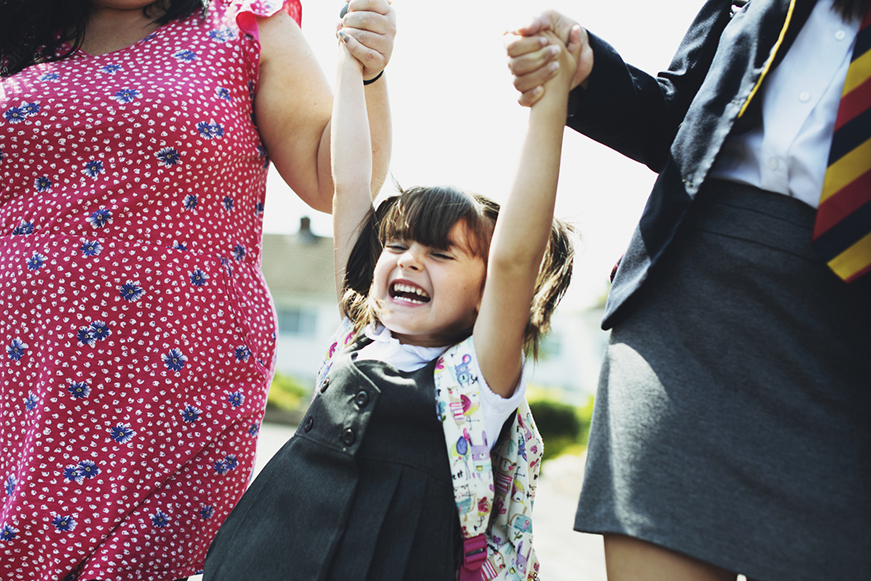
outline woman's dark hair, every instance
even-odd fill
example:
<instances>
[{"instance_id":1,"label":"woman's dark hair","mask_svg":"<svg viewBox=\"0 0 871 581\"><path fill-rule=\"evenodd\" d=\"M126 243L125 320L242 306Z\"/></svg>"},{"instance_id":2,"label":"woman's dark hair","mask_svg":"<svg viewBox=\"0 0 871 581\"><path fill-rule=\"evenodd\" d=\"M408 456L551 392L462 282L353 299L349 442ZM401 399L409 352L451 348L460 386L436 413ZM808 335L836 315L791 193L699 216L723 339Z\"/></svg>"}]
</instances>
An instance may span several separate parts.
<instances>
[{"instance_id":1,"label":"woman's dark hair","mask_svg":"<svg viewBox=\"0 0 871 581\"><path fill-rule=\"evenodd\" d=\"M93 7L88 0L0 0L0 76L10 76L36 63L59 60L68 56L80 48L84 40L84 32ZM153 21L161 26L176 19L186 18L201 8L206 11L210 0L156 0L142 9L147 17L159 14ZM60 46L66 41L73 47L62 54L57 54Z\"/></svg>"},{"instance_id":2,"label":"woman's dark hair","mask_svg":"<svg viewBox=\"0 0 871 581\"><path fill-rule=\"evenodd\" d=\"M449 234L455 225L462 222L466 228L471 254L482 257L486 264L493 232L500 208L497 203L480 194L470 194L449 186L411 188L385 200L365 218L365 225L348 259L341 310L353 323L357 334L369 324L378 322L379 306L371 294L375 266L385 243L392 239L413 240L430 247L446 249L450 246ZM572 227L555 219L537 279L525 335L524 347L533 357L537 357L539 342L549 329L550 318L569 285L571 277L574 252L573 238L575 233ZM471 335L472 329L467 329L457 340L461 340Z\"/></svg>"}]
</instances>

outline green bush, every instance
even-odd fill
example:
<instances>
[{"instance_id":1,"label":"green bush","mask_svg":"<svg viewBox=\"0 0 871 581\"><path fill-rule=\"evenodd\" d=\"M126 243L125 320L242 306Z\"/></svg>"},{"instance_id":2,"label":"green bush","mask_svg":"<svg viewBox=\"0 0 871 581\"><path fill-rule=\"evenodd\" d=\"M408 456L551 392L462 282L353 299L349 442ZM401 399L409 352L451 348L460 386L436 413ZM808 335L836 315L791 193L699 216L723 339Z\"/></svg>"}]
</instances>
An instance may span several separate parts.
<instances>
[{"instance_id":1,"label":"green bush","mask_svg":"<svg viewBox=\"0 0 871 581\"><path fill-rule=\"evenodd\" d=\"M297 380L292 377L278 373L276 373L269 390L267 402L267 407L273 407L285 410L294 410L299 409L303 402L308 400L309 392Z\"/></svg>"},{"instance_id":2,"label":"green bush","mask_svg":"<svg viewBox=\"0 0 871 581\"><path fill-rule=\"evenodd\" d=\"M529 405L539 431L544 441L544 451L543 460L554 458L564 453L571 452L579 452L587 442L594 398L590 397L586 405L578 407L544 396L530 401Z\"/></svg>"}]
</instances>

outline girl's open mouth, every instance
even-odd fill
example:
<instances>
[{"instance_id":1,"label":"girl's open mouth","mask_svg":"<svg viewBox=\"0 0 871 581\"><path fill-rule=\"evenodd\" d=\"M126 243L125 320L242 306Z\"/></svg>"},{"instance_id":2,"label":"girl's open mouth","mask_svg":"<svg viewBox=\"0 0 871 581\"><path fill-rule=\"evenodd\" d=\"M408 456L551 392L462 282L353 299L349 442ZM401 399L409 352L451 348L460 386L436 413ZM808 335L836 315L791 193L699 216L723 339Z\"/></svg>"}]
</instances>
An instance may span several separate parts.
<instances>
[{"instance_id":1,"label":"girl's open mouth","mask_svg":"<svg viewBox=\"0 0 871 581\"><path fill-rule=\"evenodd\" d=\"M422 288L404 283L399 282L395 282L391 284L389 292L391 298L400 299L404 301L416 304L424 304L430 302L431 298Z\"/></svg>"}]
</instances>

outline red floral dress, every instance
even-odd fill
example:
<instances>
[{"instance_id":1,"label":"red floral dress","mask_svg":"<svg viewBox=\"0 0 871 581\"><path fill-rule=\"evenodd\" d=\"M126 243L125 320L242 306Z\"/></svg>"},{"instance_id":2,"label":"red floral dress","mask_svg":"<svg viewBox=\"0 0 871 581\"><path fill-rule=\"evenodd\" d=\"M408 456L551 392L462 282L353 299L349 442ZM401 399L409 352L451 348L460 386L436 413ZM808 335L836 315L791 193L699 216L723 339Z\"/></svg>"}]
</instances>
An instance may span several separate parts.
<instances>
[{"instance_id":1,"label":"red floral dress","mask_svg":"<svg viewBox=\"0 0 871 581\"><path fill-rule=\"evenodd\" d=\"M253 119L253 100L257 91L259 52L255 15L271 15L284 7L299 21L299 3L246 0L213 0L208 13L169 23L130 47L100 57L79 53L58 62L36 65L0 82L0 408L0 579L50 581L81 579L168 581L200 571L211 539L245 489L249 479L268 386L274 367L276 316L260 271L262 217L268 159Z\"/></svg>"}]
</instances>

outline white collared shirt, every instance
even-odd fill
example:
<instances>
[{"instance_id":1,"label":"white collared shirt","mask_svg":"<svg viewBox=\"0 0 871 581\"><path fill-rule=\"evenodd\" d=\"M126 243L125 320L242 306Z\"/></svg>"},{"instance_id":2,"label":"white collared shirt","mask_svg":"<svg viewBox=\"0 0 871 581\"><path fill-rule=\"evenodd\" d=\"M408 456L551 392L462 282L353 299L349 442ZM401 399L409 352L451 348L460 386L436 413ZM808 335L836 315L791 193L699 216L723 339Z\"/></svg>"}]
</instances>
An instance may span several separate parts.
<instances>
[{"instance_id":1,"label":"white collared shirt","mask_svg":"<svg viewBox=\"0 0 871 581\"><path fill-rule=\"evenodd\" d=\"M744 134L728 137L708 176L748 184L766 190L794 197L816 208L821 194L837 112L860 21L845 22L833 8L832 0L820 0L782 61L768 76L756 98L762 98L762 125Z\"/></svg>"}]
</instances>

